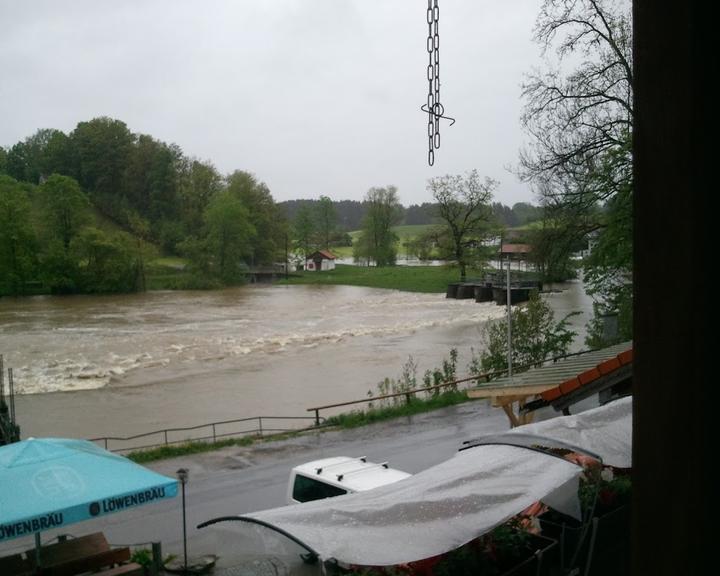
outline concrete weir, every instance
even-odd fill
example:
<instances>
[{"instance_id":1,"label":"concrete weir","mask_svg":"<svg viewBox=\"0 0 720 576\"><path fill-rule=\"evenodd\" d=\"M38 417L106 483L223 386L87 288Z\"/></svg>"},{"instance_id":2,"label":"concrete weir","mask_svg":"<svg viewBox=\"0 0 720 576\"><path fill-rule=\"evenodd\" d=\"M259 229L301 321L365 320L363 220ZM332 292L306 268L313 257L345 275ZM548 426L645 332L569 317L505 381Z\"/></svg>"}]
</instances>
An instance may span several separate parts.
<instances>
[{"instance_id":1,"label":"concrete weir","mask_svg":"<svg viewBox=\"0 0 720 576\"><path fill-rule=\"evenodd\" d=\"M493 301L498 305L505 305L507 300L507 291L505 283L491 280L479 280L473 281L449 283L446 293L446 298L463 299L468 299L473 298L477 302L486 302ZM542 283L538 281L522 281L520 282L511 282L511 304L516 304L528 301L532 290L542 290Z\"/></svg>"}]
</instances>

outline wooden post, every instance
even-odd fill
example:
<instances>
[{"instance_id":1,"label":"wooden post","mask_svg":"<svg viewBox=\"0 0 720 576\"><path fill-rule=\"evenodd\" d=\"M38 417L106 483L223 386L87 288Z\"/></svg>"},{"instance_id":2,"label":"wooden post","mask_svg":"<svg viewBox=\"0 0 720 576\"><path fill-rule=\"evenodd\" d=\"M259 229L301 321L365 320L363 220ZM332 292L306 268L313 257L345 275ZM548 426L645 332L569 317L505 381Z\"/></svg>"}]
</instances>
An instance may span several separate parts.
<instances>
[{"instance_id":1,"label":"wooden post","mask_svg":"<svg viewBox=\"0 0 720 576\"><path fill-rule=\"evenodd\" d=\"M163 568L162 551L162 546L161 542L152 542L152 561L150 567L150 576L157 576Z\"/></svg>"}]
</instances>

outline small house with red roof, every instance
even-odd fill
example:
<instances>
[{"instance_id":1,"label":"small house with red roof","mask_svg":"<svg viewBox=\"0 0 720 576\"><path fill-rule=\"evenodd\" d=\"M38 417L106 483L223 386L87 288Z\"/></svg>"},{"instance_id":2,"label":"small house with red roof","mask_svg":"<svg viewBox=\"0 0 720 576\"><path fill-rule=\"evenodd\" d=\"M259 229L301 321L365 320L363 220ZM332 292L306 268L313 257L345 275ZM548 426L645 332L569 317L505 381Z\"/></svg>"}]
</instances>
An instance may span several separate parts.
<instances>
[{"instance_id":1,"label":"small house with red roof","mask_svg":"<svg viewBox=\"0 0 720 576\"><path fill-rule=\"evenodd\" d=\"M305 269L309 271L326 271L335 269L335 264L336 256L328 250L319 250L306 257Z\"/></svg>"}]
</instances>

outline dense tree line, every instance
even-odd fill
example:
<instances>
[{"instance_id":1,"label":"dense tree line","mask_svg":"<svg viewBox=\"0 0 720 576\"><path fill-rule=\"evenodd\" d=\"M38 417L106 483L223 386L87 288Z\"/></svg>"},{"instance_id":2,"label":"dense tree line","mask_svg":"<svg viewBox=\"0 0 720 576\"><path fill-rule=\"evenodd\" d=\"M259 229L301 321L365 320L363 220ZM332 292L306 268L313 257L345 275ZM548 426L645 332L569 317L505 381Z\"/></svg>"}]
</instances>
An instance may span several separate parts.
<instances>
[{"instance_id":1,"label":"dense tree line","mask_svg":"<svg viewBox=\"0 0 720 576\"><path fill-rule=\"evenodd\" d=\"M284 248L287 229L283 211L278 208L267 186L248 173L237 171L223 177L211 163L186 156L177 145L164 143L148 135L132 133L123 122L105 117L79 123L69 135L55 129L42 129L7 149L0 148L0 293L22 293L39 283L52 292L130 291L144 288L145 253L156 245L165 253L186 256L201 283L230 283L240 281L244 267L273 263Z\"/></svg>"},{"instance_id":2,"label":"dense tree line","mask_svg":"<svg viewBox=\"0 0 720 576\"><path fill-rule=\"evenodd\" d=\"M504 227L517 227L541 220L543 216L543 208L522 201L509 206L494 201L491 206L493 215L497 224ZM360 229L368 208L368 201L337 200L333 201L338 230L347 232ZM429 225L442 223L438 216L438 205L434 202L426 202L421 204L413 204L406 207L400 206L401 212L400 225ZM312 211L321 200L312 199L301 199L279 202L278 205L283 209L288 221L294 221L300 209L305 207Z\"/></svg>"}]
</instances>

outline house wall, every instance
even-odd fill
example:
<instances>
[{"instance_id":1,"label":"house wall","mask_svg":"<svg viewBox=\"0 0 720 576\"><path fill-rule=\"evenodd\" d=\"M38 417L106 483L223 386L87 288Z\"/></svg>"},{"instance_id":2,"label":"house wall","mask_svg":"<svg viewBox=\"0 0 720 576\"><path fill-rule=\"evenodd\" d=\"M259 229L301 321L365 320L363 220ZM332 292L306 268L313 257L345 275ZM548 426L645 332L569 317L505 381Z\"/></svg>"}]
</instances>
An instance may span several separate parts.
<instances>
[{"instance_id":1,"label":"house wall","mask_svg":"<svg viewBox=\"0 0 720 576\"><path fill-rule=\"evenodd\" d=\"M320 262L320 267L318 268L315 261L311 259L307 259L305 265L305 269L309 271L324 271L331 270L335 269L335 264L334 260L324 259Z\"/></svg>"}]
</instances>

